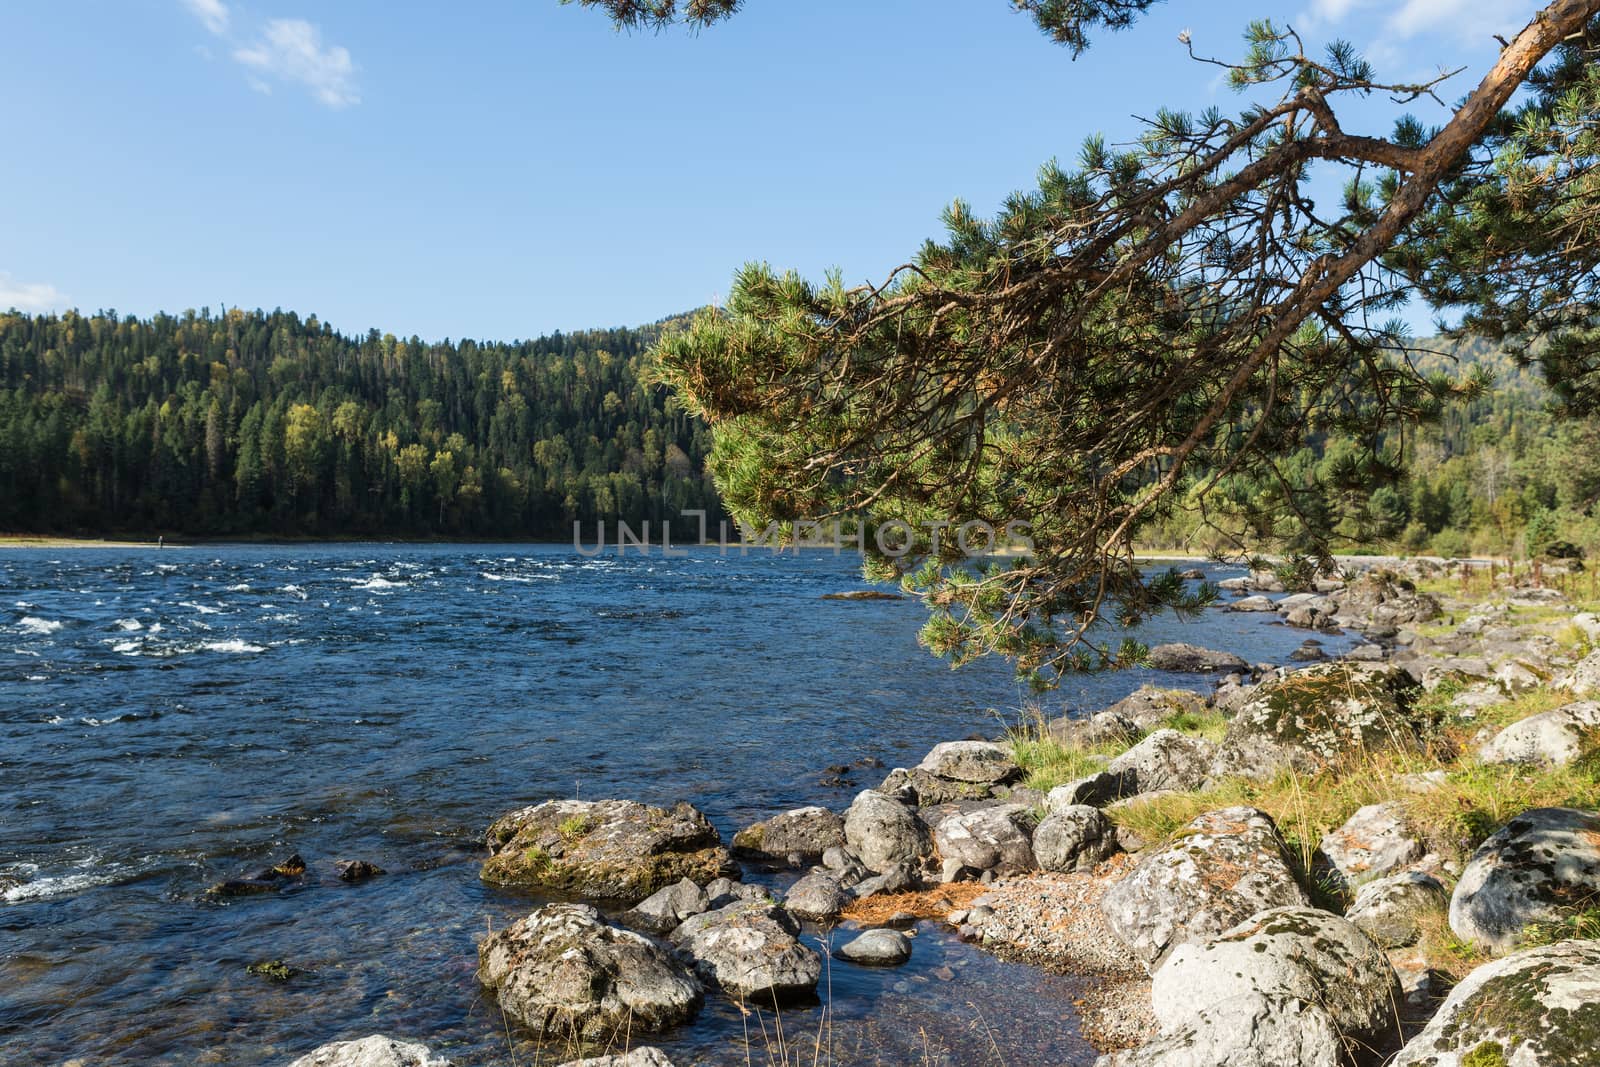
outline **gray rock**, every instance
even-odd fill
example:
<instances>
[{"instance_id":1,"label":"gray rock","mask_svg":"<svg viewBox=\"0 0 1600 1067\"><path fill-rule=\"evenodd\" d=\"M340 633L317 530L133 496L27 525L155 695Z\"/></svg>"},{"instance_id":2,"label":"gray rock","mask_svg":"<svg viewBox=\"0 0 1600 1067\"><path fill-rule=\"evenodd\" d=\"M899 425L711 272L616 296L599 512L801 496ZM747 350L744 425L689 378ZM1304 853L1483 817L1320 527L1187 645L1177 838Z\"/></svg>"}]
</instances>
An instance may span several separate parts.
<instances>
[{"instance_id":1,"label":"gray rock","mask_svg":"<svg viewBox=\"0 0 1600 1067\"><path fill-rule=\"evenodd\" d=\"M799 928L783 908L759 902L740 902L719 910L692 917L671 934L671 941L692 957L701 976L735 997L781 998L813 992L822 972L821 960L815 952L798 941Z\"/></svg>"},{"instance_id":2,"label":"gray rock","mask_svg":"<svg viewBox=\"0 0 1600 1067\"><path fill-rule=\"evenodd\" d=\"M1398 979L1383 950L1347 920L1309 906L1290 906L1265 911L1204 944L1179 945L1152 978L1152 1007L1163 1032L1179 1031L1215 1002L1252 995L1297 1002L1326 1011L1355 1062L1371 1062L1400 1044L1395 1006L1401 996Z\"/></svg>"},{"instance_id":3,"label":"gray rock","mask_svg":"<svg viewBox=\"0 0 1600 1067\"><path fill-rule=\"evenodd\" d=\"M1354 755L1395 747L1420 748L1420 729L1411 712L1415 682L1400 668L1333 662L1293 671L1260 686L1252 698L1237 710L1211 765L1214 778L1236 775L1251 778L1265 778L1289 768L1309 775Z\"/></svg>"},{"instance_id":4,"label":"gray rock","mask_svg":"<svg viewBox=\"0 0 1600 1067\"><path fill-rule=\"evenodd\" d=\"M883 893L896 893L916 888L918 879L915 866L909 862L896 864L883 872L862 880L849 888L853 895L860 899Z\"/></svg>"},{"instance_id":5,"label":"gray rock","mask_svg":"<svg viewBox=\"0 0 1600 1067\"><path fill-rule=\"evenodd\" d=\"M1200 714L1206 710L1206 701L1200 694L1189 690L1164 688L1146 684L1105 710L1133 722L1142 732L1155 729L1174 716L1181 714Z\"/></svg>"},{"instance_id":6,"label":"gray rock","mask_svg":"<svg viewBox=\"0 0 1600 1067\"><path fill-rule=\"evenodd\" d=\"M1499 764L1518 763L1564 766L1578 758L1586 748L1600 744L1600 701L1581 701L1523 719L1507 727L1479 749L1482 762Z\"/></svg>"},{"instance_id":7,"label":"gray rock","mask_svg":"<svg viewBox=\"0 0 1600 1067\"><path fill-rule=\"evenodd\" d=\"M1020 776L1020 769L1013 759L1009 749L996 743L977 741L954 741L937 744L920 763L917 769L940 778L961 782L993 784L1012 780Z\"/></svg>"},{"instance_id":8,"label":"gray rock","mask_svg":"<svg viewBox=\"0 0 1600 1067\"><path fill-rule=\"evenodd\" d=\"M1600 644L1600 614L1586 612L1575 615L1572 619L1572 625L1585 635L1590 642Z\"/></svg>"},{"instance_id":9,"label":"gray rock","mask_svg":"<svg viewBox=\"0 0 1600 1067\"><path fill-rule=\"evenodd\" d=\"M1380 645L1368 643L1356 646L1344 654L1345 659L1358 662L1380 662L1387 656L1384 648Z\"/></svg>"},{"instance_id":10,"label":"gray rock","mask_svg":"<svg viewBox=\"0 0 1600 1067\"><path fill-rule=\"evenodd\" d=\"M1166 846L1147 850L1132 871L1110 887L1101 898L1101 907L1112 932L1149 971L1154 971L1177 945L1211 939L1255 914L1273 907L1308 904L1308 899L1296 879L1284 843L1269 815L1254 808L1236 807L1206 813L1196 818Z\"/></svg>"},{"instance_id":11,"label":"gray rock","mask_svg":"<svg viewBox=\"0 0 1600 1067\"><path fill-rule=\"evenodd\" d=\"M1430 595L1419 593L1412 582L1391 573L1371 570L1350 582L1339 596L1339 620L1345 624L1359 626L1369 630L1430 621L1440 615L1439 602Z\"/></svg>"},{"instance_id":12,"label":"gray rock","mask_svg":"<svg viewBox=\"0 0 1600 1067\"><path fill-rule=\"evenodd\" d=\"M1528 692L1545 684L1546 676L1532 664L1524 660L1511 660L1498 665L1493 672L1491 679L1509 694L1515 695Z\"/></svg>"},{"instance_id":13,"label":"gray rock","mask_svg":"<svg viewBox=\"0 0 1600 1067\"><path fill-rule=\"evenodd\" d=\"M914 810L881 792L866 790L859 794L845 814L844 828L847 845L868 869L881 873L901 863L917 863L930 853L931 843L927 828Z\"/></svg>"},{"instance_id":14,"label":"gray rock","mask_svg":"<svg viewBox=\"0 0 1600 1067\"><path fill-rule=\"evenodd\" d=\"M840 957L852 963L870 966L897 966L904 963L910 958L912 951L912 941L899 931L882 928L867 931L840 947L836 952Z\"/></svg>"},{"instance_id":15,"label":"gray rock","mask_svg":"<svg viewBox=\"0 0 1600 1067\"><path fill-rule=\"evenodd\" d=\"M1046 797L1046 809L1053 812L1081 804L1100 806L1110 803L1120 798L1122 783L1120 777L1101 771L1082 779L1078 779L1052 789Z\"/></svg>"},{"instance_id":16,"label":"gray rock","mask_svg":"<svg viewBox=\"0 0 1600 1067\"><path fill-rule=\"evenodd\" d=\"M942 860L959 862L962 866L978 872L993 870L996 874L1008 874L1037 869L1037 864L1031 847L1029 832L1035 823L1027 808L1020 805L1002 805L949 816L939 822L933 833L934 843Z\"/></svg>"},{"instance_id":17,"label":"gray rock","mask_svg":"<svg viewBox=\"0 0 1600 1067\"><path fill-rule=\"evenodd\" d=\"M823 807L811 806L791 810L753 824L737 833L731 842L734 854L774 863L788 863L791 856L799 856L802 862L816 862L828 848L844 845L843 820L839 815Z\"/></svg>"},{"instance_id":18,"label":"gray rock","mask_svg":"<svg viewBox=\"0 0 1600 1067\"><path fill-rule=\"evenodd\" d=\"M1200 787L1207 779L1213 754L1213 746L1202 738L1188 736L1171 729L1161 729L1151 734L1107 765L1105 772L1119 779L1121 796L1128 796L1160 790L1188 791Z\"/></svg>"},{"instance_id":19,"label":"gray rock","mask_svg":"<svg viewBox=\"0 0 1600 1067\"><path fill-rule=\"evenodd\" d=\"M1059 872L1090 870L1119 850L1115 825L1100 811L1089 805L1071 805L1055 811L1040 822L1033 834L1032 849L1038 864L1043 870Z\"/></svg>"},{"instance_id":20,"label":"gray rock","mask_svg":"<svg viewBox=\"0 0 1600 1067\"><path fill-rule=\"evenodd\" d=\"M1498 954L1517 948L1530 924L1556 921L1600 897L1600 814L1568 808L1544 808L1525 811L1492 835L1475 852L1463 870L1450 901L1450 927L1458 935Z\"/></svg>"},{"instance_id":21,"label":"gray rock","mask_svg":"<svg viewBox=\"0 0 1600 1067\"><path fill-rule=\"evenodd\" d=\"M451 1067L449 1060L435 1056L426 1046L376 1034L364 1038L327 1044L291 1062L289 1067Z\"/></svg>"},{"instance_id":22,"label":"gray rock","mask_svg":"<svg viewBox=\"0 0 1600 1067\"><path fill-rule=\"evenodd\" d=\"M1227 610L1235 612L1269 612L1277 610L1277 605L1268 597L1264 595L1254 595L1242 598L1227 605Z\"/></svg>"},{"instance_id":23,"label":"gray rock","mask_svg":"<svg viewBox=\"0 0 1600 1067\"><path fill-rule=\"evenodd\" d=\"M917 767L908 769L896 768L889 773L876 790L913 806L929 806L957 802L990 799L1010 792L1009 784L993 782L975 782L944 778Z\"/></svg>"},{"instance_id":24,"label":"gray rock","mask_svg":"<svg viewBox=\"0 0 1600 1067\"><path fill-rule=\"evenodd\" d=\"M789 912L802 919L820 923L829 922L836 918L852 898L841 881L833 874L824 869L816 869L797 880L784 896L784 905Z\"/></svg>"},{"instance_id":25,"label":"gray rock","mask_svg":"<svg viewBox=\"0 0 1600 1067\"><path fill-rule=\"evenodd\" d=\"M1298 1000L1249 994L1232 997L1204 1007L1180 1027L1136 1049L1115 1052L1100 1058L1095 1067L1329 1067L1346 1067L1339 1032L1328 1011Z\"/></svg>"},{"instance_id":26,"label":"gray rock","mask_svg":"<svg viewBox=\"0 0 1600 1067\"><path fill-rule=\"evenodd\" d=\"M1448 905L1449 896L1442 884L1432 876L1420 871L1406 871L1370 881L1360 889L1345 917L1385 949L1414 945L1421 936L1421 921L1427 915L1444 912Z\"/></svg>"},{"instance_id":27,"label":"gray rock","mask_svg":"<svg viewBox=\"0 0 1600 1067\"><path fill-rule=\"evenodd\" d=\"M1344 824L1323 838L1319 846L1347 887L1353 889L1365 882L1383 876L1420 859L1426 850L1407 825L1402 807L1393 801L1363 806Z\"/></svg>"},{"instance_id":28,"label":"gray rock","mask_svg":"<svg viewBox=\"0 0 1600 1067\"><path fill-rule=\"evenodd\" d=\"M1594 1067L1600 1047L1600 941L1567 941L1527 950L1478 967L1454 988L1423 1031L1406 1045L1390 1067Z\"/></svg>"},{"instance_id":29,"label":"gray rock","mask_svg":"<svg viewBox=\"0 0 1600 1067\"><path fill-rule=\"evenodd\" d=\"M593 907L575 904L550 904L538 909L500 932L489 935L480 943L478 977L508 1016L535 1031L601 1041L622 1033L665 1029L693 1017L702 1002L702 984L657 943L639 934L605 924Z\"/></svg>"},{"instance_id":30,"label":"gray rock","mask_svg":"<svg viewBox=\"0 0 1600 1067\"><path fill-rule=\"evenodd\" d=\"M717 831L700 811L683 802L668 810L623 800L554 800L514 811L495 821L488 830L487 843L492 855L482 866L481 879L494 884L528 885L587 897L635 904L663 887L686 878L701 884L736 870L729 854L721 845Z\"/></svg>"},{"instance_id":31,"label":"gray rock","mask_svg":"<svg viewBox=\"0 0 1600 1067\"><path fill-rule=\"evenodd\" d=\"M1563 687L1580 696L1596 694L1600 694L1600 650L1587 656L1577 664L1572 673L1562 681Z\"/></svg>"},{"instance_id":32,"label":"gray rock","mask_svg":"<svg viewBox=\"0 0 1600 1067\"><path fill-rule=\"evenodd\" d=\"M1107 709L1085 719L1059 718L1050 722L1047 728L1051 735L1064 743L1075 744L1085 748L1094 748L1110 745L1126 745L1138 738L1142 732L1141 726L1131 718L1115 710Z\"/></svg>"},{"instance_id":33,"label":"gray rock","mask_svg":"<svg viewBox=\"0 0 1600 1067\"><path fill-rule=\"evenodd\" d=\"M1152 668L1176 672L1238 671L1248 674L1250 665L1237 655L1203 648L1188 643L1171 643L1156 646L1150 649L1147 661Z\"/></svg>"},{"instance_id":34,"label":"gray rock","mask_svg":"<svg viewBox=\"0 0 1600 1067\"><path fill-rule=\"evenodd\" d=\"M647 1046L633 1049L625 1053L587 1058L566 1063L560 1067L673 1067L672 1061L660 1049Z\"/></svg>"},{"instance_id":35,"label":"gray rock","mask_svg":"<svg viewBox=\"0 0 1600 1067\"><path fill-rule=\"evenodd\" d=\"M622 915L621 919L625 924L652 934L663 935L676 928L684 919L707 910L710 906L710 898L704 889L686 878L673 885L663 888Z\"/></svg>"}]
</instances>

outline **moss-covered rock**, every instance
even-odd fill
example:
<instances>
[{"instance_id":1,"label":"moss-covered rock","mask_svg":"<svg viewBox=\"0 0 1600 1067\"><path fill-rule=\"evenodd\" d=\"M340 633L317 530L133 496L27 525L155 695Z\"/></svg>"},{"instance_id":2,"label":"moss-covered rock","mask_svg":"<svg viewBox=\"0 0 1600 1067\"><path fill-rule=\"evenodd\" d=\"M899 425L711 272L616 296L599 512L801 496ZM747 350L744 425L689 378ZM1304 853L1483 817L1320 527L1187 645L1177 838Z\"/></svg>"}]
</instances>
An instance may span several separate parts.
<instances>
[{"instance_id":1,"label":"moss-covered rock","mask_svg":"<svg viewBox=\"0 0 1600 1067\"><path fill-rule=\"evenodd\" d=\"M1518 953L1475 969L1450 994L1426 1028L1406 1045L1391 1067L1593 1067L1600 1062L1600 941L1567 941Z\"/></svg>"},{"instance_id":2,"label":"moss-covered rock","mask_svg":"<svg viewBox=\"0 0 1600 1067\"><path fill-rule=\"evenodd\" d=\"M552 800L506 814L491 825L485 838L491 854L480 872L484 882L535 887L603 900L635 905L659 889L686 878L701 885L736 869L716 830L700 811L683 802L668 810L625 800L582 801Z\"/></svg>"},{"instance_id":3,"label":"moss-covered rock","mask_svg":"<svg viewBox=\"0 0 1600 1067\"><path fill-rule=\"evenodd\" d=\"M1238 776L1263 779L1288 768L1309 774L1367 752L1420 746L1428 725L1412 713L1417 684L1407 672L1395 667L1337 662L1295 670L1258 687L1249 700L1239 707L1212 762L1212 777Z\"/></svg>"}]
</instances>

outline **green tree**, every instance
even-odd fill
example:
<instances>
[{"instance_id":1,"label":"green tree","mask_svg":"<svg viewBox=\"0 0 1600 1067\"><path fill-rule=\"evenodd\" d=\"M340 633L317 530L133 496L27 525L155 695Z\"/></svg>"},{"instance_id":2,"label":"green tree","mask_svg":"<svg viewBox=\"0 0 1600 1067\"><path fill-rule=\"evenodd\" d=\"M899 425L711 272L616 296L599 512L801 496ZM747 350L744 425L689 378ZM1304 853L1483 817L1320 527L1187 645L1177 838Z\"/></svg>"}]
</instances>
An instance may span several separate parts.
<instances>
[{"instance_id":1,"label":"green tree","mask_svg":"<svg viewBox=\"0 0 1600 1067\"><path fill-rule=\"evenodd\" d=\"M1339 115L1354 98L1436 99L1446 78L1420 84L1387 83L1344 41L1312 52L1295 32L1263 20L1250 25L1242 58L1217 61L1244 102L1235 112L1160 110L1129 148L1091 137L1074 165L1046 164L1034 191L1014 195L991 221L957 201L945 214L947 233L878 285L848 289L836 274L819 284L757 264L738 272L725 312L707 313L659 347L662 377L717 430L711 464L731 510L745 526L859 514L870 524L1029 520L1034 552L975 572L922 537L907 556L872 561L872 573L899 576L932 607L925 643L957 661L986 652L1006 652L1037 679L1124 654L1102 643L1093 658L1082 647L1108 615L1129 623L1158 608L1193 609L1205 600L1170 576L1147 582L1132 552L1137 537L1231 478L1269 490L1267 502L1309 554L1324 558L1341 530L1365 525L1366 501L1350 489L1397 483L1402 471L1384 440L1391 429L1439 418L1445 401L1480 395L1485 377L1454 381L1418 370L1412 340L1390 313L1414 294L1473 309L1467 327L1512 337L1558 328L1546 365L1580 365L1591 349L1593 266L1585 251L1570 271L1556 260L1557 237L1600 249L1582 222L1593 208L1590 122L1600 0L1552 0L1515 36L1436 130L1398 110L1388 135L1347 130ZM1043 29L1076 51L1096 28L1123 28L1149 5L1135 0L1021 0ZM662 0L584 0L627 25L716 21L739 6ZM1555 214L1516 244L1527 267L1505 278L1489 265L1502 247L1485 239L1541 210ZM1335 435L1345 442L1335 465L1301 463L1302 452ZM1574 289L1538 296L1542 276L1574 279ZM1344 188L1342 198L1312 200L1312 182Z\"/></svg>"}]
</instances>

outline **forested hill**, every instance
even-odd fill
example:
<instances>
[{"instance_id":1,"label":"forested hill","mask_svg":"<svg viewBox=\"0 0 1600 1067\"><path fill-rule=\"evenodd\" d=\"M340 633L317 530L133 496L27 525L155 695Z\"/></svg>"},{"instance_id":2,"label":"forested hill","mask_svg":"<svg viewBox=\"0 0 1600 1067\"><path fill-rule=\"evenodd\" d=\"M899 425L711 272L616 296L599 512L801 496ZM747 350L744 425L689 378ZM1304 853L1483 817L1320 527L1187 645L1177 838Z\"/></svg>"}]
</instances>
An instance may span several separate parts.
<instances>
[{"instance_id":1,"label":"forested hill","mask_svg":"<svg viewBox=\"0 0 1600 1067\"><path fill-rule=\"evenodd\" d=\"M210 535L570 538L573 520L599 521L657 522L690 508L705 508L715 523L722 514L702 461L710 444L709 430L678 408L663 388L642 381L643 357L661 327L588 331L514 343L426 343L370 332L362 338L343 336L313 317L237 310L139 319L114 314L39 316L0 313L0 528L14 531Z\"/></svg>"}]
</instances>

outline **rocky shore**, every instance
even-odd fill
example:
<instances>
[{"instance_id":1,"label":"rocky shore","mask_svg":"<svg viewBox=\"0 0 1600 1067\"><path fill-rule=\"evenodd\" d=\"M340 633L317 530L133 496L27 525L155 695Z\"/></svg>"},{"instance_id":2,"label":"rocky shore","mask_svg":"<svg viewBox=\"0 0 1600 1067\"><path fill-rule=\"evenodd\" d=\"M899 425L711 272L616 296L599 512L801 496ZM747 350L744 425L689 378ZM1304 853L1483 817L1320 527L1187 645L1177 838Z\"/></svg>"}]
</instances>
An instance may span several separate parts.
<instances>
[{"instance_id":1,"label":"rocky shore","mask_svg":"<svg viewBox=\"0 0 1600 1067\"><path fill-rule=\"evenodd\" d=\"M702 813L685 803L666 810L626 800L552 800L508 812L487 829L483 880L559 898L480 940L477 980L510 1022L577 1053L588 1067L667 1066L649 1035L691 1022L710 996L765 1010L817 999L828 953L857 965L899 967L915 953L917 923L937 922L1004 958L1097 979L1078 1012L1106 1067L1377 1067L1573 1067L1600 1064L1600 659L1600 618L1552 588L1508 582L1475 594L1446 575L1417 566L1319 579L1296 591L1266 572L1221 583L1235 598L1222 610L1269 611L1309 634L1292 670L1182 644L1150 650L1162 669L1207 673L1211 694L1146 688L1095 714L1043 722L996 739L941 742L916 767L896 768L838 812L815 806L776 813L724 841ZM439 1067L448 1061L419 1043L377 1035L320 1047L291 1067ZM1323 662L1316 633L1355 629L1368 639L1343 659ZM759 871L770 887L741 880Z\"/></svg>"}]
</instances>

